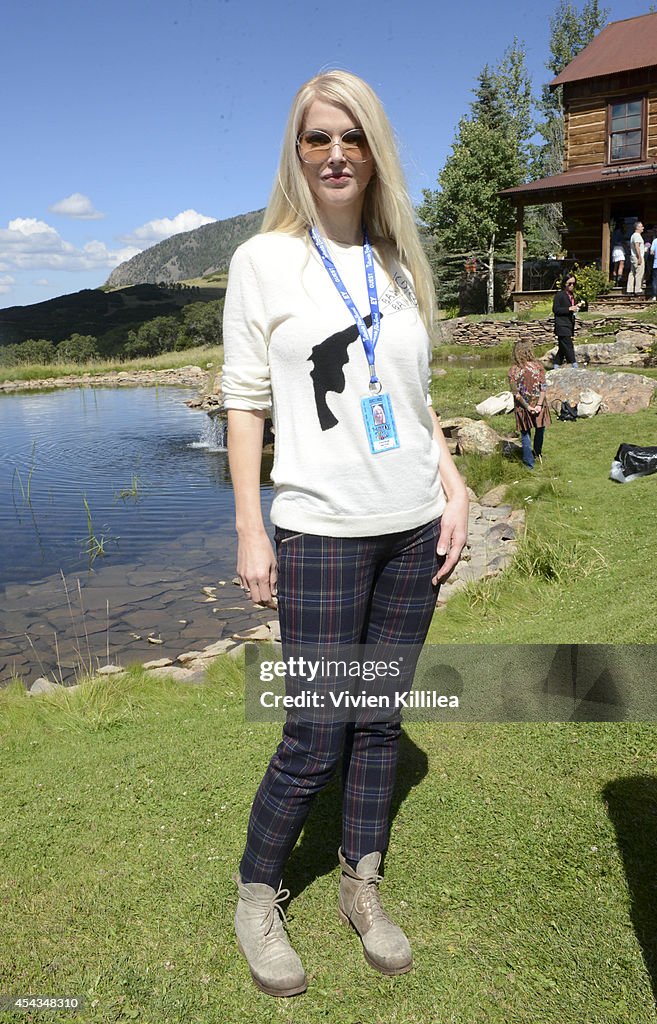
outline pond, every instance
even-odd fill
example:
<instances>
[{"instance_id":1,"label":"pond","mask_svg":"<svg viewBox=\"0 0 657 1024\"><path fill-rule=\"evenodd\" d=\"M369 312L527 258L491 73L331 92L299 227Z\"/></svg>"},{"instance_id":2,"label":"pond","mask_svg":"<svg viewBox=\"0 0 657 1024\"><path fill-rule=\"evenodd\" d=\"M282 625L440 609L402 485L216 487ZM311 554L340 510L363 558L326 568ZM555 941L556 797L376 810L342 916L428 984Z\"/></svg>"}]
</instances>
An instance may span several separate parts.
<instances>
[{"instance_id":1,"label":"pond","mask_svg":"<svg viewBox=\"0 0 657 1024\"><path fill-rule=\"evenodd\" d=\"M2 396L0 402L0 683L6 683L14 672L30 680L47 673L70 682L82 666L117 659L123 664L177 654L199 645L205 645L246 625L272 617L272 612L253 612L239 588L231 585L235 567L234 508L226 452L213 443L208 416L188 409L184 402L197 394L192 389L168 388L75 389L48 393ZM263 507L266 515L270 506L269 465L263 463ZM202 586L218 586L216 600L209 600Z\"/></svg>"}]
</instances>

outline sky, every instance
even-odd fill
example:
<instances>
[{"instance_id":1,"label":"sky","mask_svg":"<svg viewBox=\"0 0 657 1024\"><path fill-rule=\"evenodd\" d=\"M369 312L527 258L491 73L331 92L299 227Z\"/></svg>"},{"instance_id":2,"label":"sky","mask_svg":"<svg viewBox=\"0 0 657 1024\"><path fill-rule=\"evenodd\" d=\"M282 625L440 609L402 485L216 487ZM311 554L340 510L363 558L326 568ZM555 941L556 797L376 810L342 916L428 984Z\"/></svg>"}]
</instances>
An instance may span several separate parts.
<instances>
[{"instance_id":1,"label":"sky","mask_svg":"<svg viewBox=\"0 0 657 1024\"><path fill-rule=\"evenodd\" d=\"M365 78L379 94L395 129L411 196L420 202L423 188L432 188L449 153L458 121L468 111L476 78L484 64L497 64L515 34L526 45L528 66L537 93L550 76L544 67L549 45L549 13L557 6L506 0L469 0L468 4L389 0L327 4L308 0L268 3L263 0L116 0L106 4L75 0L24 0L10 5L3 18L3 59L0 63L2 154L0 165L0 307L24 305L104 283L115 265L175 232L264 207L272 184L289 107L297 88L320 70L340 66ZM610 22L647 13L651 0L608 0Z\"/></svg>"}]
</instances>

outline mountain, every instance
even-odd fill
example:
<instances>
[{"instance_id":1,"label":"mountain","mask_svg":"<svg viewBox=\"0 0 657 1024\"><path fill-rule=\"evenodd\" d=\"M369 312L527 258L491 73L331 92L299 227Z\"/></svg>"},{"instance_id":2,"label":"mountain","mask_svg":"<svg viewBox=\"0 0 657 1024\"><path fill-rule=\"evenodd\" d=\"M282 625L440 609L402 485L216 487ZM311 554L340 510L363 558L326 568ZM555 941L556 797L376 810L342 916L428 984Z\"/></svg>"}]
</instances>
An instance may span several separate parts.
<instances>
[{"instance_id":1,"label":"mountain","mask_svg":"<svg viewBox=\"0 0 657 1024\"><path fill-rule=\"evenodd\" d=\"M227 271L232 254L238 246L260 230L264 209L202 226L191 231L177 234L151 247L115 268L106 282L105 287L116 288L128 285L163 282L170 283L199 278L214 272Z\"/></svg>"}]
</instances>

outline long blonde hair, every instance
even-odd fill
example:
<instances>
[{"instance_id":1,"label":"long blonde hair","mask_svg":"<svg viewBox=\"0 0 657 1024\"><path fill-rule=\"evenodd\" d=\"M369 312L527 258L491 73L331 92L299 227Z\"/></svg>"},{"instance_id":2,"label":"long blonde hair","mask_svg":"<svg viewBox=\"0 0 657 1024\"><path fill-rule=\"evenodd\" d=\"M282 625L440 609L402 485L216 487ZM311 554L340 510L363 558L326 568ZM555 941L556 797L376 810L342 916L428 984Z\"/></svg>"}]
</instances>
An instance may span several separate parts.
<instances>
[{"instance_id":1,"label":"long blonde hair","mask_svg":"<svg viewBox=\"0 0 657 1024\"><path fill-rule=\"evenodd\" d=\"M332 104L345 107L364 130L374 159L375 171L367 187L363 210L363 218L374 244L388 242L393 248L398 259L411 273L421 316L431 336L435 307L435 294L432 273L418 234L412 205L407 190L392 129L381 102L369 85L357 76L343 70L333 70L321 73L303 85L294 98L284 136L278 173L264 217L262 231L279 231L300 235L305 234L316 218L315 201L302 170L296 144L306 111L314 99L322 99ZM385 246L379 253L385 261Z\"/></svg>"}]
</instances>

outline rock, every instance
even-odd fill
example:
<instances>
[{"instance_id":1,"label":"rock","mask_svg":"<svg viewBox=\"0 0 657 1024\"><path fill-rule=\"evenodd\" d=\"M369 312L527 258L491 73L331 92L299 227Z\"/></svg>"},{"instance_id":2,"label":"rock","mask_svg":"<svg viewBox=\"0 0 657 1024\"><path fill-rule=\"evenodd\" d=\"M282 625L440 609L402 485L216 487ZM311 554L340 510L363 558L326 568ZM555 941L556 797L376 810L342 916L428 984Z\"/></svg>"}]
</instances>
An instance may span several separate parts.
<instances>
[{"instance_id":1,"label":"rock","mask_svg":"<svg viewBox=\"0 0 657 1024\"><path fill-rule=\"evenodd\" d=\"M125 670L117 665L108 664L101 667L94 674L104 676L119 674L123 673Z\"/></svg>"},{"instance_id":2,"label":"rock","mask_svg":"<svg viewBox=\"0 0 657 1024\"><path fill-rule=\"evenodd\" d=\"M164 642L161 638L157 638L153 636L149 636L146 638L147 642L153 645L160 645L164 643Z\"/></svg>"},{"instance_id":3,"label":"rock","mask_svg":"<svg viewBox=\"0 0 657 1024\"><path fill-rule=\"evenodd\" d=\"M640 335L643 341L641 350L633 341L617 341L609 343L600 342L594 343L587 343L575 346L575 352L578 362L588 362L599 365L617 365L621 366L636 365L644 365L645 357L644 350L650 346L646 335ZM618 334L635 335L633 331L625 331Z\"/></svg>"},{"instance_id":4,"label":"rock","mask_svg":"<svg viewBox=\"0 0 657 1024\"><path fill-rule=\"evenodd\" d=\"M229 651L234 645L234 641L231 639L221 639L209 645L203 649L202 656L204 658L213 658L221 654Z\"/></svg>"},{"instance_id":5,"label":"rock","mask_svg":"<svg viewBox=\"0 0 657 1024\"><path fill-rule=\"evenodd\" d=\"M193 671L178 666L172 665L172 666L156 668L150 671L149 675L159 678L170 678L177 682L184 683L197 683L202 681L204 672Z\"/></svg>"},{"instance_id":6,"label":"rock","mask_svg":"<svg viewBox=\"0 0 657 1024\"><path fill-rule=\"evenodd\" d=\"M191 652L186 652L178 656L177 661L182 665L186 664L197 660L203 658L203 652L199 651L189 651Z\"/></svg>"},{"instance_id":7,"label":"rock","mask_svg":"<svg viewBox=\"0 0 657 1024\"><path fill-rule=\"evenodd\" d=\"M240 633L233 634L232 640L252 641L271 640L271 634L267 625L261 625L243 631Z\"/></svg>"},{"instance_id":8,"label":"rock","mask_svg":"<svg viewBox=\"0 0 657 1024\"><path fill-rule=\"evenodd\" d=\"M168 658L163 658L155 660L149 661L144 663L142 667L147 670L151 670L168 666L173 664L172 659Z\"/></svg>"},{"instance_id":9,"label":"rock","mask_svg":"<svg viewBox=\"0 0 657 1024\"><path fill-rule=\"evenodd\" d=\"M502 541L510 541L515 539L516 535L515 528L509 523L500 522L492 526L488 531L486 535L486 539L488 543Z\"/></svg>"},{"instance_id":10,"label":"rock","mask_svg":"<svg viewBox=\"0 0 657 1024\"><path fill-rule=\"evenodd\" d=\"M465 417L454 417L439 421L446 438L457 438L457 452L463 454L477 453L482 454L491 454L497 450L501 442L501 438L494 430L481 420L475 420Z\"/></svg>"},{"instance_id":11,"label":"rock","mask_svg":"<svg viewBox=\"0 0 657 1024\"><path fill-rule=\"evenodd\" d=\"M508 520L510 524L514 526L517 531L520 527L525 525L526 514L524 509L516 509L511 512Z\"/></svg>"},{"instance_id":12,"label":"rock","mask_svg":"<svg viewBox=\"0 0 657 1024\"><path fill-rule=\"evenodd\" d=\"M271 639L275 641L280 641L281 637L280 627L280 623L278 619L274 619L266 623L271 635Z\"/></svg>"},{"instance_id":13,"label":"rock","mask_svg":"<svg viewBox=\"0 0 657 1024\"><path fill-rule=\"evenodd\" d=\"M552 408L554 402L567 400L574 404L578 402L581 392L588 389L594 390L603 396L603 403L598 413L629 413L648 408L657 385L657 381L643 375L624 373L611 373L568 367L557 369L547 375L547 390L548 402Z\"/></svg>"},{"instance_id":14,"label":"rock","mask_svg":"<svg viewBox=\"0 0 657 1024\"><path fill-rule=\"evenodd\" d=\"M501 484L488 491L480 500L480 505L487 507L495 507L500 505L504 501L508 488L506 484Z\"/></svg>"},{"instance_id":15,"label":"rock","mask_svg":"<svg viewBox=\"0 0 657 1024\"><path fill-rule=\"evenodd\" d=\"M657 328L653 325L649 334L644 330L631 329L627 330L621 330L616 333L616 345L627 343L633 345L640 351L647 351L652 345L657 337Z\"/></svg>"},{"instance_id":16,"label":"rock","mask_svg":"<svg viewBox=\"0 0 657 1024\"><path fill-rule=\"evenodd\" d=\"M48 693L61 689L59 685L44 677L39 677L29 688L28 693L33 695L37 694Z\"/></svg>"},{"instance_id":17,"label":"rock","mask_svg":"<svg viewBox=\"0 0 657 1024\"><path fill-rule=\"evenodd\" d=\"M246 649L246 644L242 643L237 645L228 652L228 656L232 659L236 660L244 653Z\"/></svg>"},{"instance_id":18,"label":"rock","mask_svg":"<svg viewBox=\"0 0 657 1024\"><path fill-rule=\"evenodd\" d=\"M497 555L490 560L487 567L486 575L496 575L501 572L509 566L513 560L513 553L509 552L504 552Z\"/></svg>"},{"instance_id":19,"label":"rock","mask_svg":"<svg viewBox=\"0 0 657 1024\"><path fill-rule=\"evenodd\" d=\"M478 502L478 497L472 488L466 485L466 490L469 498L471 502Z\"/></svg>"}]
</instances>

